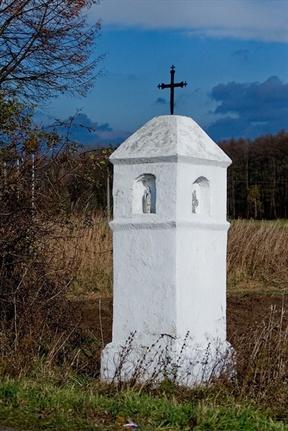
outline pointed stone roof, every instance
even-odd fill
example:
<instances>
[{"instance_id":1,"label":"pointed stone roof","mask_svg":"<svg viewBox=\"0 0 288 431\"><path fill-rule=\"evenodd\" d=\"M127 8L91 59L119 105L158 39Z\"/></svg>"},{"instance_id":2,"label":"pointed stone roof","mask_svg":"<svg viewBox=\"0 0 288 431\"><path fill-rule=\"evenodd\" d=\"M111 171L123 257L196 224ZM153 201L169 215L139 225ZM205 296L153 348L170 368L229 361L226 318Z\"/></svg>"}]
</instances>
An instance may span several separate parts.
<instances>
[{"instance_id":1,"label":"pointed stone roof","mask_svg":"<svg viewBox=\"0 0 288 431\"><path fill-rule=\"evenodd\" d=\"M110 158L112 163L135 163L171 160L192 159L200 161L208 161L227 166L231 163L230 159L193 119L189 117L174 115L166 115L153 118L133 134L114 151Z\"/></svg>"}]
</instances>

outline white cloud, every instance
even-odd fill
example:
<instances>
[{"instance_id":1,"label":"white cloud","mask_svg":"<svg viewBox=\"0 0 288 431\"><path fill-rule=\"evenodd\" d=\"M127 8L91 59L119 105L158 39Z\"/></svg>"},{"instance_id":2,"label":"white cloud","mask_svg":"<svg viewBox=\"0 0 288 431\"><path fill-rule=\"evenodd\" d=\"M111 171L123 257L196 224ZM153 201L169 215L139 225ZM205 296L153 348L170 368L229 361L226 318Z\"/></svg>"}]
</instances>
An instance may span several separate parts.
<instances>
[{"instance_id":1,"label":"white cloud","mask_svg":"<svg viewBox=\"0 0 288 431\"><path fill-rule=\"evenodd\" d=\"M282 0L101 0L100 4L94 7L93 15L101 18L104 25L125 26L152 29L178 29L187 31L187 34L197 34L215 37L232 37L246 39L281 42L288 42L288 26L287 22L288 12L288 0Z\"/></svg>"}]
</instances>

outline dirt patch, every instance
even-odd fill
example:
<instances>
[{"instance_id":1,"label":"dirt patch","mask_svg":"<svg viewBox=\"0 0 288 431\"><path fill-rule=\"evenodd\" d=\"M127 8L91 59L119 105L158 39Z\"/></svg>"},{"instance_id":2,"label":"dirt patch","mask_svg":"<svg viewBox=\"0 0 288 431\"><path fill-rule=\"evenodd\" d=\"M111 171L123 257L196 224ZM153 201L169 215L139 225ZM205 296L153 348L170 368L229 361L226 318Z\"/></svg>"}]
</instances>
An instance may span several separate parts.
<instances>
[{"instance_id":1,"label":"dirt patch","mask_svg":"<svg viewBox=\"0 0 288 431\"><path fill-rule=\"evenodd\" d=\"M255 295L252 293L241 295L236 294L228 296L227 303L227 321L228 337L231 341L235 337L244 335L249 336L249 333L255 331L261 325L270 318L273 309L274 320L279 320L283 310L285 310L283 323L287 325L288 323L288 297L281 295Z\"/></svg>"},{"instance_id":2,"label":"dirt patch","mask_svg":"<svg viewBox=\"0 0 288 431\"><path fill-rule=\"evenodd\" d=\"M229 294L227 301L227 318L228 338L233 344L239 336L249 336L249 332L253 331L262 324L264 320L269 319L272 308L275 309L274 316L280 315L283 307L285 311L284 323L288 325L288 297L281 295L269 296L250 294ZM97 337L102 344L106 344L111 341L112 335L112 310L113 306L111 297L101 299L85 299L73 301L73 307L76 307L81 316L80 325L83 330L93 332L94 336Z\"/></svg>"}]
</instances>

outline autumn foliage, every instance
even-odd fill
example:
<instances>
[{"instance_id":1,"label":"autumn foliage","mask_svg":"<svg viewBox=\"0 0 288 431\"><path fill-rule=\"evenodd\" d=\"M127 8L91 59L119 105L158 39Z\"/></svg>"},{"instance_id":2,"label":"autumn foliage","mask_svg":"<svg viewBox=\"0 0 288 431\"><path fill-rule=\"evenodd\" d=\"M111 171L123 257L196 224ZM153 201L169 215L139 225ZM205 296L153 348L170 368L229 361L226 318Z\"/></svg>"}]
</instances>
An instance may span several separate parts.
<instances>
[{"instance_id":1,"label":"autumn foliage","mask_svg":"<svg viewBox=\"0 0 288 431\"><path fill-rule=\"evenodd\" d=\"M102 57L95 54L95 41L100 31L100 22L95 20L88 24L87 11L98 1L88 0L3 0L0 4L0 43L1 47L0 66L0 89L7 94L20 96L30 102L32 100L37 101L41 98L54 97L60 93L69 92L83 94L90 88L99 72L97 66Z\"/></svg>"}]
</instances>

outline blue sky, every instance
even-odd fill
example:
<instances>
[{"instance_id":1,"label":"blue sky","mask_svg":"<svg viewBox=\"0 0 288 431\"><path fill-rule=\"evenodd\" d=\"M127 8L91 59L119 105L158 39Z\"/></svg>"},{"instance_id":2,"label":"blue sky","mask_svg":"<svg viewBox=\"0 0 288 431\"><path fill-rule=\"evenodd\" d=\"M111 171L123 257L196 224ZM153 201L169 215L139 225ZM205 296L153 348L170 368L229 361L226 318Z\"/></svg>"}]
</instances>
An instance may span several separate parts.
<instances>
[{"instance_id":1,"label":"blue sky","mask_svg":"<svg viewBox=\"0 0 288 431\"><path fill-rule=\"evenodd\" d=\"M47 103L40 108L41 117L51 121L55 118L64 119L78 111L82 112L75 124L75 137L91 145L102 142L114 143L122 140L154 116L169 113L168 92L157 88L158 83L169 81L169 70L172 63L176 68L176 80L187 80L188 86L177 91L175 113L192 117L216 140L234 137L253 137L265 133L274 133L281 129L288 129L288 1L282 0L103 0L89 12L89 20L102 19L102 34L95 47L95 53L105 53L105 58L101 64L103 75L96 82L95 86L85 98L64 96ZM78 128L80 124L96 128L89 136Z\"/></svg>"}]
</instances>

